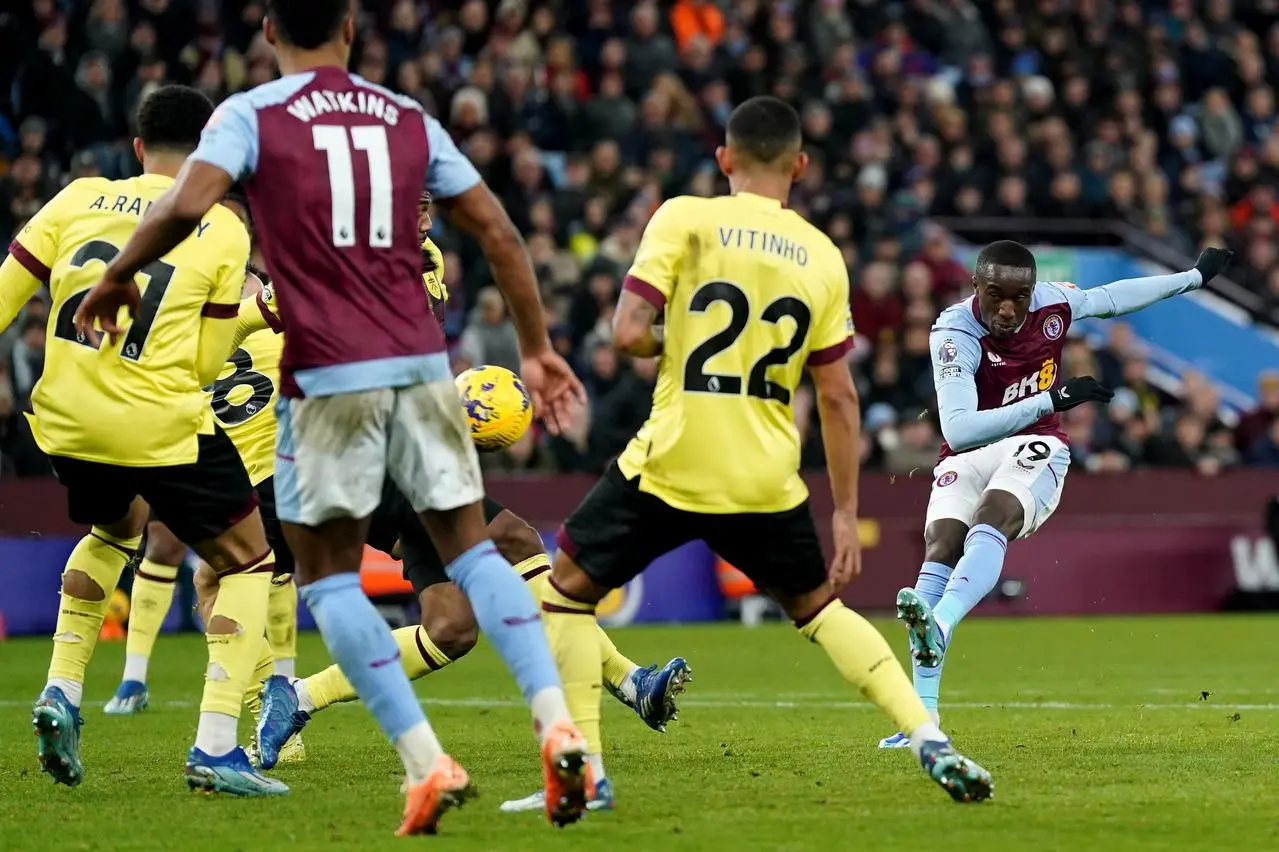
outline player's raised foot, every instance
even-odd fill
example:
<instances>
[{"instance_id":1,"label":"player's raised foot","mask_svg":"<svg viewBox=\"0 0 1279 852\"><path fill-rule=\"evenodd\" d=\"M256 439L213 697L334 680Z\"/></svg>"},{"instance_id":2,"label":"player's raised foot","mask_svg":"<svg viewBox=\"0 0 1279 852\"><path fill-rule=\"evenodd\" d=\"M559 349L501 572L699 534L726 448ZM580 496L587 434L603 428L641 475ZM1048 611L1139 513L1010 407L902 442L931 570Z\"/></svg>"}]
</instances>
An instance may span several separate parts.
<instances>
[{"instance_id":1,"label":"player's raised foot","mask_svg":"<svg viewBox=\"0 0 1279 852\"><path fill-rule=\"evenodd\" d=\"M920 752L920 762L926 772L936 782L957 802L968 803L984 801L993 795L994 783L989 772L973 761L957 752L948 741L925 742Z\"/></svg>"},{"instance_id":2,"label":"player's raised foot","mask_svg":"<svg viewBox=\"0 0 1279 852\"><path fill-rule=\"evenodd\" d=\"M545 793L545 808L548 820L558 828L580 820L594 792L586 760L587 750L586 740L571 722L563 721L557 723L547 732L542 745Z\"/></svg>"},{"instance_id":3,"label":"player's raised foot","mask_svg":"<svg viewBox=\"0 0 1279 852\"><path fill-rule=\"evenodd\" d=\"M945 651L945 639L935 619L930 606L913 588L902 588L896 596L897 618L906 625L912 656L920 666L927 668L935 668L941 665Z\"/></svg>"},{"instance_id":4,"label":"player's raised foot","mask_svg":"<svg viewBox=\"0 0 1279 852\"><path fill-rule=\"evenodd\" d=\"M594 784L593 793L587 804L588 812L603 811L611 811L615 809L615 799L611 782L607 777ZM504 813L516 813L538 811L544 810L546 798L544 791L538 791L521 799L504 801L500 806L500 811Z\"/></svg>"},{"instance_id":5,"label":"player's raised foot","mask_svg":"<svg viewBox=\"0 0 1279 852\"><path fill-rule=\"evenodd\" d=\"M283 795L289 792L289 788L281 782L261 774L250 764L248 756L243 748L237 747L225 755L211 756L193 746L189 751L185 771L185 776L190 789L211 793L215 792L244 797Z\"/></svg>"},{"instance_id":6,"label":"player's raised foot","mask_svg":"<svg viewBox=\"0 0 1279 852\"><path fill-rule=\"evenodd\" d=\"M261 694L262 704L256 732L260 766L271 770L281 759L282 753L291 737L299 734L310 719L310 715L298 709L298 699L296 689L287 677L280 675L272 675L265 681Z\"/></svg>"},{"instance_id":7,"label":"player's raised foot","mask_svg":"<svg viewBox=\"0 0 1279 852\"><path fill-rule=\"evenodd\" d=\"M686 683L692 681L692 671L683 657L676 657L659 669L654 665L635 670L631 676L636 696L633 708L639 717L653 730L664 733L668 723L678 718L677 697L684 691Z\"/></svg>"},{"instance_id":8,"label":"player's raised foot","mask_svg":"<svg viewBox=\"0 0 1279 852\"><path fill-rule=\"evenodd\" d=\"M119 686L114 695L103 708L106 715L121 716L133 715L146 709L149 704L149 696L146 684L135 680L124 680Z\"/></svg>"},{"instance_id":9,"label":"player's raised foot","mask_svg":"<svg viewBox=\"0 0 1279 852\"><path fill-rule=\"evenodd\" d=\"M79 741L80 729L83 723L78 710L68 700L62 690L56 687L47 687L38 698L32 709L32 724L37 741L37 754L42 771L50 775L55 782L74 787L83 781L84 771L79 754Z\"/></svg>"},{"instance_id":10,"label":"player's raised foot","mask_svg":"<svg viewBox=\"0 0 1279 852\"><path fill-rule=\"evenodd\" d=\"M878 749L908 749L910 746L910 739L906 734L899 732L880 740L878 744Z\"/></svg>"},{"instance_id":11,"label":"player's raised foot","mask_svg":"<svg viewBox=\"0 0 1279 852\"><path fill-rule=\"evenodd\" d=\"M448 755L441 755L436 761L431 774L427 779L406 789L407 796L402 822L396 832L396 836L405 836L437 833L439 820L449 808L460 807L476 794L464 768Z\"/></svg>"}]
</instances>

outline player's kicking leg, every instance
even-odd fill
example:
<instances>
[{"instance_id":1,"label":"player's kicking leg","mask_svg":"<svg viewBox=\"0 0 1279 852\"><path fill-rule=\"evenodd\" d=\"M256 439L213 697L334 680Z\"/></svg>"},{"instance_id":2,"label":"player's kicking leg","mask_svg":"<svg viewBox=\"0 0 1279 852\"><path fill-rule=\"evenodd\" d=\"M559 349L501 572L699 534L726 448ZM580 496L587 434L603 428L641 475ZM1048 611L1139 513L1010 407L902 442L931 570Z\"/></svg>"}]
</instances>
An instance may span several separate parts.
<instances>
[{"instance_id":1,"label":"player's kicking leg","mask_svg":"<svg viewBox=\"0 0 1279 852\"><path fill-rule=\"evenodd\" d=\"M37 740L37 754L42 770L59 783L74 787L83 781L84 769L79 752L80 731L83 721L80 712L86 668L92 656L111 595L126 564L134 558L146 520L147 508L143 500L135 500L128 486L121 484L118 490L98 479L100 473L93 464L67 459L53 459L60 479L68 490L72 521L93 524L89 533L77 545L68 558L62 577L61 599L47 681L32 710L32 723Z\"/></svg>"},{"instance_id":2,"label":"player's kicking leg","mask_svg":"<svg viewBox=\"0 0 1279 852\"><path fill-rule=\"evenodd\" d=\"M147 680L149 660L163 622L171 607L177 578L188 549L159 521L151 521L147 526L144 557L134 570L134 579L130 602L125 666L121 683L103 711L108 715L129 716L144 710L149 702Z\"/></svg>"},{"instance_id":3,"label":"player's kicking leg","mask_svg":"<svg viewBox=\"0 0 1279 852\"><path fill-rule=\"evenodd\" d=\"M824 558L807 502L787 512L703 518L708 545L776 599L804 637L821 646L842 675L905 731L912 750L926 773L956 801L971 802L989 798L994 788L990 773L956 751L917 696L885 639L870 623L840 602L826 577Z\"/></svg>"},{"instance_id":4,"label":"player's kicking leg","mask_svg":"<svg viewBox=\"0 0 1279 852\"><path fill-rule=\"evenodd\" d=\"M940 465L930 502L928 527L929 553L939 561L925 563L915 589L902 589L897 596L898 618L905 624L916 671L916 690L936 710L942 664L958 623L999 583L1008 542L1031 534L1056 510L1070 462L1069 450L1058 438L1016 436L959 456ZM937 591L947 560L954 560L955 568L948 575L942 592ZM967 479L969 484L953 492L941 493Z\"/></svg>"},{"instance_id":5,"label":"player's kicking leg","mask_svg":"<svg viewBox=\"0 0 1279 852\"><path fill-rule=\"evenodd\" d=\"M906 612L904 608L913 608L918 600L931 609L941 600L952 572L963 552L963 543L968 531L968 521L941 517L927 524L925 534L925 559L921 567L914 589L899 592L897 600L899 619L915 618L913 614ZM908 630L911 652L911 663L914 688L935 723L940 724L939 695L943 667L940 659L936 666L924 666L915 653L914 634ZM910 742L905 733L900 732L880 740L879 748L909 748Z\"/></svg>"}]
</instances>

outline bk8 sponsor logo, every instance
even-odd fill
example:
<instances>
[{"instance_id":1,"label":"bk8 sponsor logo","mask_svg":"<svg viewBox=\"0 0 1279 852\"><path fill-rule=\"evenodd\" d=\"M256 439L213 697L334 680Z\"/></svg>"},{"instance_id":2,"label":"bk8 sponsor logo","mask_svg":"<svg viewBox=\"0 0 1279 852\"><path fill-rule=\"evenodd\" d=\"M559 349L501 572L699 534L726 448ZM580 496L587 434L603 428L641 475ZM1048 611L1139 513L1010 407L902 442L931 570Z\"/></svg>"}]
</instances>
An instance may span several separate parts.
<instances>
[{"instance_id":1,"label":"bk8 sponsor logo","mask_svg":"<svg viewBox=\"0 0 1279 852\"><path fill-rule=\"evenodd\" d=\"M1048 358L1043 363L1038 371L1008 385L1004 392L1001 405L1006 405L1032 394L1050 389L1054 384L1057 372L1057 366L1053 358Z\"/></svg>"}]
</instances>

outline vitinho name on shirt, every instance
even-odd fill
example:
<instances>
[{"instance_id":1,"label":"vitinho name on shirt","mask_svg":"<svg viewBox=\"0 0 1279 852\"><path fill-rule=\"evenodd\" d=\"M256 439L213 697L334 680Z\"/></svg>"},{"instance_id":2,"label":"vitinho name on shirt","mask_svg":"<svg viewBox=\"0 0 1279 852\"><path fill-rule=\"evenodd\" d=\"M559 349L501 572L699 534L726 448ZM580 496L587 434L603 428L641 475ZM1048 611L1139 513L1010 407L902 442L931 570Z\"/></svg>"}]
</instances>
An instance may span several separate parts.
<instances>
[{"instance_id":1,"label":"vitinho name on shirt","mask_svg":"<svg viewBox=\"0 0 1279 852\"><path fill-rule=\"evenodd\" d=\"M722 248L744 249L772 254L790 261L801 267L806 266L809 259L809 252L804 246L783 236L756 229L720 226L718 230Z\"/></svg>"}]
</instances>

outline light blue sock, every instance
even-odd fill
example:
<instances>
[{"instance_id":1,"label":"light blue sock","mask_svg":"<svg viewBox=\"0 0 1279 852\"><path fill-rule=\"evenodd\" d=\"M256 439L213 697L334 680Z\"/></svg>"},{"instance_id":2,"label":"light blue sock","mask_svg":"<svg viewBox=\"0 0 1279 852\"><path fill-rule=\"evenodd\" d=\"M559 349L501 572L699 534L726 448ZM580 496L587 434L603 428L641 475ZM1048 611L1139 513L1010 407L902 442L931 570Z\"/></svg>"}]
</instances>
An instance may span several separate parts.
<instances>
[{"instance_id":1,"label":"light blue sock","mask_svg":"<svg viewBox=\"0 0 1279 852\"><path fill-rule=\"evenodd\" d=\"M400 663L398 646L386 622L363 592L358 573L343 573L323 578L300 588L300 593L316 622L329 652L392 743L411 728L425 720L425 714Z\"/></svg>"},{"instance_id":2,"label":"light blue sock","mask_svg":"<svg viewBox=\"0 0 1279 852\"><path fill-rule=\"evenodd\" d=\"M943 564L932 562L924 562L920 570L915 589L931 607L936 607L945 592L952 569ZM922 667L912 658L913 687L927 710L936 712L938 708L940 683L942 671L942 666L931 668Z\"/></svg>"},{"instance_id":3,"label":"light blue sock","mask_svg":"<svg viewBox=\"0 0 1279 852\"><path fill-rule=\"evenodd\" d=\"M494 644L520 688L527 703L542 689L562 687L559 674L547 642L538 607L522 578L499 553L491 541L485 540L462 554L446 567L446 574L468 597L480 628Z\"/></svg>"},{"instance_id":4,"label":"light blue sock","mask_svg":"<svg viewBox=\"0 0 1279 852\"><path fill-rule=\"evenodd\" d=\"M948 639L960 621L994 588L1000 577L1007 546L1007 539L994 527L984 524L978 524L970 529L965 539L964 552L949 580L941 600L933 610L934 616L943 626L943 632Z\"/></svg>"}]
</instances>

